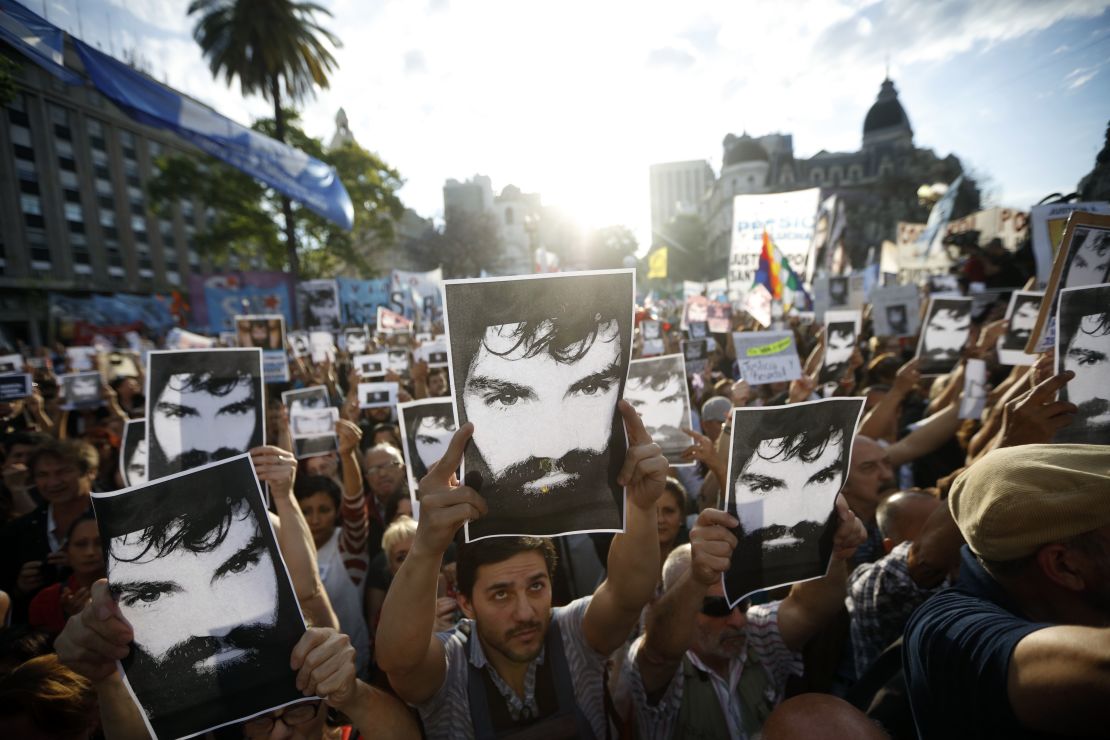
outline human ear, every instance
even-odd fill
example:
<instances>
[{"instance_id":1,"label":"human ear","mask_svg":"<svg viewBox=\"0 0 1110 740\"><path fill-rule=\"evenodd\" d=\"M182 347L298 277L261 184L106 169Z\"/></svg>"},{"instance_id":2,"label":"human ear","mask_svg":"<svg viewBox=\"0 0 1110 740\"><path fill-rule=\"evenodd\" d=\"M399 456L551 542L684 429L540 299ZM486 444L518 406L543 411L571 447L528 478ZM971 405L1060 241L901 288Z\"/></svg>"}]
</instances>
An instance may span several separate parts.
<instances>
[{"instance_id":1,"label":"human ear","mask_svg":"<svg viewBox=\"0 0 1110 740\"><path fill-rule=\"evenodd\" d=\"M470 619L476 619L473 604L468 597L461 593L456 594L456 600L460 608L465 616Z\"/></svg>"},{"instance_id":2,"label":"human ear","mask_svg":"<svg viewBox=\"0 0 1110 740\"><path fill-rule=\"evenodd\" d=\"M1036 559L1039 567L1044 575L1057 585L1070 591L1078 592L1084 590L1086 583L1084 563L1081 554L1061 543L1055 543L1043 547L1037 552Z\"/></svg>"}]
</instances>

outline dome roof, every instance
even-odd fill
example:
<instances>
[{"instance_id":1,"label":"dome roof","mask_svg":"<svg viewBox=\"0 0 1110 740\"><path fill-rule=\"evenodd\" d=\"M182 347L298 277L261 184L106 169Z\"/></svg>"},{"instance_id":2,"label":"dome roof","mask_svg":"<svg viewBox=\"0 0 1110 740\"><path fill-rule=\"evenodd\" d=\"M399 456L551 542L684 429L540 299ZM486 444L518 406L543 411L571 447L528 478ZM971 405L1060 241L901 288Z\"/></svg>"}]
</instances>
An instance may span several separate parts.
<instances>
[{"instance_id":1,"label":"dome roof","mask_svg":"<svg viewBox=\"0 0 1110 740\"><path fill-rule=\"evenodd\" d=\"M888 78L883 81L879 94L876 101L869 110L865 118L863 131L864 135L880 130L898 127L910 128L910 124L907 116L899 101L893 82Z\"/></svg>"},{"instance_id":2,"label":"dome roof","mask_svg":"<svg viewBox=\"0 0 1110 740\"><path fill-rule=\"evenodd\" d=\"M723 166L727 166L759 161L768 162L769 156L765 148L757 141L745 133L739 137L729 134L724 141L724 149Z\"/></svg>"}]
</instances>

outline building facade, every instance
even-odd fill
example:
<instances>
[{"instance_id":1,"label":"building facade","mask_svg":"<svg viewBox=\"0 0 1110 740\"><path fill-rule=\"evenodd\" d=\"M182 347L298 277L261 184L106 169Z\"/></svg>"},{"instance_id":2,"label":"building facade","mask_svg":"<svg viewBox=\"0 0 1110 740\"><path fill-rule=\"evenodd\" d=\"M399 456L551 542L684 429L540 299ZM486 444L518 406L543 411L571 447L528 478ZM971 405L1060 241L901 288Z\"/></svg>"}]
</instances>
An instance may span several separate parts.
<instances>
[{"instance_id":1,"label":"building facade","mask_svg":"<svg viewBox=\"0 0 1110 740\"><path fill-rule=\"evenodd\" d=\"M704 160L687 161L656 164L649 167L652 231L656 232L678 214L695 214L704 195L715 179L712 167Z\"/></svg>"}]
</instances>

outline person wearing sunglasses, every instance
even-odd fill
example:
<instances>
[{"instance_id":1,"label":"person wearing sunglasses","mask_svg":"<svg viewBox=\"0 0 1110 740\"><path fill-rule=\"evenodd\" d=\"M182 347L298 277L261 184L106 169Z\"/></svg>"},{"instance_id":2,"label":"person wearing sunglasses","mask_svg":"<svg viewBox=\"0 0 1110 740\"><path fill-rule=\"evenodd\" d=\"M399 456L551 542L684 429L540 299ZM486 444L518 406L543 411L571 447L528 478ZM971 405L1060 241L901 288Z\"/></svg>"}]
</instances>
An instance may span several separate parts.
<instances>
[{"instance_id":1,"label":"person wearing sunglasses","mask_svg":"<svg viewBox=\"0 0 1110 740\"><path fill-rule=\"evenodd\" d=\"M841 494L837 495L835 508L839 521L834 537L832 560L826 577L794 584L784 600L754 605L745 600L730 608L724 592L722 576L728 571L737 540L731 531L739 522L728 513L714 509L703 509L690 534L690 544L674 548L663 566L663 594L650 611L645 632L633 643L622 678L633 700L640 738L675 738L678 727L689 737L741 738L757 736L766 718L783 698L787 677L802 674L801 648L841 609L846 594L847 560L866 538L866 531Z\"/></svg>"}]
</instances>

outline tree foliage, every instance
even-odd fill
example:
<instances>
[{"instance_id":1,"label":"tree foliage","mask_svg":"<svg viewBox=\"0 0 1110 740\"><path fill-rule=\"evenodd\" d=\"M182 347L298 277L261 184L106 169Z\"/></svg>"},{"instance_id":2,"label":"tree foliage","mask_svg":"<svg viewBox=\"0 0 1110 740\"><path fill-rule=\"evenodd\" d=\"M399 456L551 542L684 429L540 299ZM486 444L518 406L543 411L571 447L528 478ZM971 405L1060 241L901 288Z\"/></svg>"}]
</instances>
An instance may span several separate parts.
<instances>
[{"instance_id":1,"label":"tree foliage","mask_svg":"<svg viewBox=\"0 0 1110 740\"><path fill-rule=\"evenodd\" d=\"M377 156L353 142L327 152L319 139L305 134L294 111L286 111L288 144L335 167L354 204L354 228L349 232L304 207L294 203L291 209L297 238L300 278L331 277L343 273L360 277L381 271L380 254L396 242L396 223L405 209L396 192L403 183L400 174ZM248 175L207 156L165 155L156 162L157 175L147 184L153 208L164 216L177 200L196 199L208 209L206 223L195 234L196 249L220 264L232 255L245 259L259 254L271 269L288 269L288 259L275 216L282 208L280 195ZM275 126L274 119L259 119L252 128L272 137Z\"/></svg>"},{"instance_id":2,"label":"tree foliage","mask_svg":"<svg viewBox=\"0 0 1110 740\"><path fill-rule=\"evenodd\" d=\"M444 226L427 232L423 235L410 241L405 247L410 256L426 269L442 266L444 278L476 277L484 270L493 270L501 256L501 244L495 217L489 213L475 213L459 210L450 210L447 215Z\"/></svg>"},{"instance_id":3,"label":"tree foliage","mask_svg":"<svg viewBox=\"0 0 1110 740\"><path fill-rule=\"evenodd\" d=\"M586 251L587 263L591 269L614 269L623 267L625 258L634 255L638 247L638 242L632 230L626 226L620 225L612 225L597 229L590 234L586 241Z\"/></svg>"}]
</instances>

